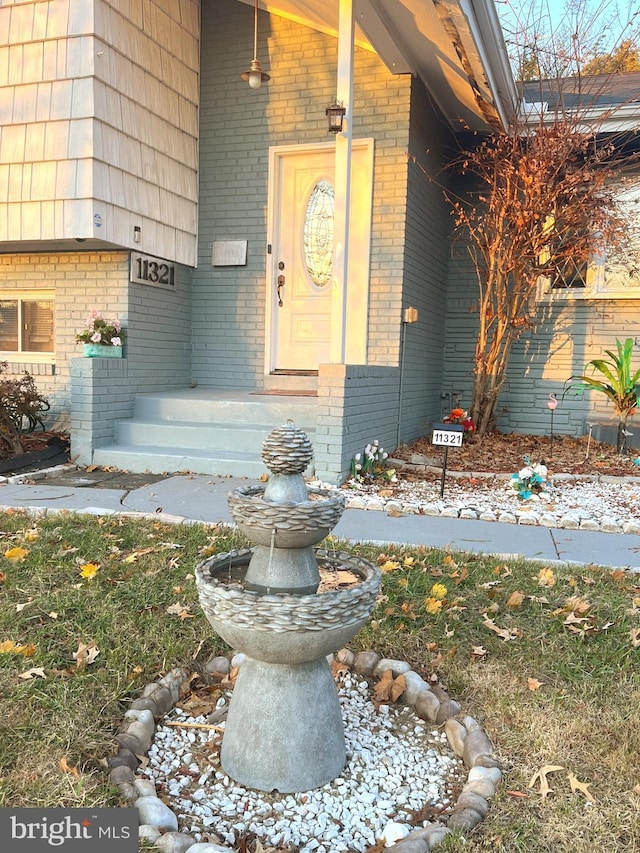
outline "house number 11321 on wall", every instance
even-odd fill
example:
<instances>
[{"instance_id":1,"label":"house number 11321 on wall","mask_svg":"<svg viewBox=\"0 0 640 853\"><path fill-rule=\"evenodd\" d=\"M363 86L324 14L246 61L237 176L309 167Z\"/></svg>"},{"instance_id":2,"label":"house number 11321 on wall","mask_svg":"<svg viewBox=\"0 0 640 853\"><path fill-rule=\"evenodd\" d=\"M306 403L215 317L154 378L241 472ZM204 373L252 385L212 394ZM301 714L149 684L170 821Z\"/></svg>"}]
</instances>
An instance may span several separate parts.
<instances>
[{"instance_id":1,"label":"house number 11321 on wall","mask_svg":"<svg viewBox=\"0 0 640 853\"><path fill-rule=\"evenodd\" d=\"M164 260L132 252L130 260L130 281L137 283L170 289L175 288L175 265Z\"/></svg>"}]
</instances>

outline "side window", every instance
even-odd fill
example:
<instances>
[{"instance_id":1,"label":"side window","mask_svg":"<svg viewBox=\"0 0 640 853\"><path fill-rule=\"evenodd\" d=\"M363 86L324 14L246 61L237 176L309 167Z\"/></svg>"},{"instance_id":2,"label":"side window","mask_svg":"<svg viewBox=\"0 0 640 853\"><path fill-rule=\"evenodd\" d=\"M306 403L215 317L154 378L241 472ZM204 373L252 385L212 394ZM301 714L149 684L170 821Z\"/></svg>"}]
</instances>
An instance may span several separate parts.
<instances>
[{"instance_id":1,"label":"side window","mask_svg":"<svg viewBox=\"0 0 640 853\"><path fill-rule=\"evenodd\" d=\"M622 215L627 219L630 229L629 245L624 249L616 251L612 249L596 256L588 263L578 264L568 258L548 275L541 276L538 285L538 299L640 299L640 270L629 262L631 247L633 256L637 253L640 259L640 182L625 188L620 188L619 204Z\"/></svg>"},{"instance_id":2,"label":"side window","mask_svg":"<svg viewBox=\"0 0 640 853\"><path fill-rule=\"evenodd\" d=\"M10 359L11 355L24 354L40 356L54 354L54 297L52 292L26 292L0 294L0 358L5 357Z\"/></svg>"},{"instance_id":3,"label":"side window","mask_svg":"<svg viewBox=\"0 0 640 853\"><path fill-rule=\"evenodd\" d=\"M555 275L550 281L551 290L561 290L585 288L587 285L589 266L587 263L578 264L571 259L567 259L556 271Z\"/></svg>"}]
</instances>

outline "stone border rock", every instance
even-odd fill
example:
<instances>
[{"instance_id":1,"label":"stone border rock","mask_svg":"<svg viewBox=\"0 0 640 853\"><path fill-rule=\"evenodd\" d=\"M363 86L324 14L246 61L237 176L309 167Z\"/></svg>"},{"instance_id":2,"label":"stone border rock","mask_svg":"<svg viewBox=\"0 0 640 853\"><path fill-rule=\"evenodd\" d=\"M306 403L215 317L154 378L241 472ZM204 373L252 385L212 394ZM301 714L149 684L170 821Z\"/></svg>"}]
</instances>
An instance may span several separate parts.
<instances>
[{"instance_id":1,"label":"stone border rock","mask_svg":"<svg viewBox=\"0 0 640 853\"><path fill-rule=\"evenodd\" d=\"M502 770L491 741L474 718L461 715L461 706L439 685L430 686L406 661L383 658L373 650L356 653L346 648L336 653L335 659L363 677L377 678L390 669L394 676L405 675L406 687L401 699L422 720L443 726L451 749L463 762L468 772L467 780L445 824L433 821L425 827L412 831L404 838L386 849L393 853L430 853L453 831L467 832L478 825L487 815L491 801L502 779ZM107 759L110 780L129 804L138 809L140 818L139 837L147 839L165 853L234 853L231 847L208 842L198 842L190 835L179 831L176 814L158 797L153 783L136 777L135 771L151 747L157 722L174 707L189 679L186 669L176 668L157 681L147 685L138 698L132 701L116 736L117 753ZM242 662L242 654L232 658L218 657L211 660L215 671L223 675Z\"/></svg>"},{"instance_id":2,"label":"stone border rock","mask_svg":"<svg viewBox=\"0 0 640 853\"><path fill-rule=\"evenodd\" d=\"M479 511L474 507L472 497L468 508L446 503L446 497L439 501L414 501L395 498L384 498L377 494L355 494L350 497L347 490L345 509L381 510L386 512L446 517L574 530L583 530L640 535L640 521L633 519L620 523L614 518L598 520L570 512L559 518L550 513L537 513L532 511L530 503L524 511L489 510ZM552 480L557 483L640 484L640 476L587 475L558 473L553 475ZM511 480L512 474L485 472L464 472L447 470L447 477L459 480L469 479L507 481ZM407 462L403 460L389 459L389 464L403 472L441 474L443 469L430 464Z\"/></svg>"},{"instance_id":3,"label":"stone border rock","mask_svg":"<svg viewBox=\"0 0 640 853\"><path fill-rule=\"evenodd\" d=\"M21 484L44 479L51 476L72 470L78 470L76 466L71 465L68 463L63 463L54 466L27 473L4 476L0 476L0 483Z\"/></svg>"}]
</instances>

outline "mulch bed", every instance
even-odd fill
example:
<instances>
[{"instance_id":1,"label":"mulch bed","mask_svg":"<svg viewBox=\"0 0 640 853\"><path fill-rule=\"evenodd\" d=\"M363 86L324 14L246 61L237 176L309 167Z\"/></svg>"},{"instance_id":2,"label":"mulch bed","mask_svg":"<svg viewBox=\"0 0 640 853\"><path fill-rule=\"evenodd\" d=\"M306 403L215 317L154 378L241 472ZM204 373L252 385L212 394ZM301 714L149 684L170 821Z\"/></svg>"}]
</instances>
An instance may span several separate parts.
<instances>
[{"instance_id":1,"label":"mulch bed","mask_svg":"<svg viewBox=\"0 0 640 853\"><path fill-rule=\"evenodd\" d=\"M22 454L4 457L0 457L0 474L4 476L29 472L69 462L69 439L64 433L39 431L22 435L20 439L23 450Z\"/></svg>"},{"instance_id":2,"label":"mulch bed","mask_svg":"<svg viewBox=\"0 0 640 853\"><path fill-rule=\"evenodd\" d=\"M553 442L549 436L522 435L514 433L504 434L493 432L480 439L476 435L466 436L462 447L448 449L447 470L504 473L515 473L525 465L524 457L528 456L532 463L543 462L549 467L550 472L580 474L640 475L640 466L633 464L639 452L632 447L626 455L618 456L615 446L583 437L553 436ZM396 458L409 461L416 454L430 458L436 466L442 465L444 449L431 444L431 436L424 436L409 444L401 445L392 455Z\"/></svg>"}]
</instances>

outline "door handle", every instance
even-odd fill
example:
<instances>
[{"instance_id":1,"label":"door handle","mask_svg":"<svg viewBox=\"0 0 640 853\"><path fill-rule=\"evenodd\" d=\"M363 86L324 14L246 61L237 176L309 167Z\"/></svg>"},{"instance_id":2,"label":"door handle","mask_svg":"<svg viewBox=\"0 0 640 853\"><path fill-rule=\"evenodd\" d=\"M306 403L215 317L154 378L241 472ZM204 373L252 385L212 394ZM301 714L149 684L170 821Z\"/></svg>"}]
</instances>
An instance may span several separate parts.
<instances>
[{"instance_id":1,"label":"door handle","mask_svg":"<svg viewBox=\"0 0 640 853\"><path fill-rule=\"evenodd\" d=\"M283 307L283 303L282 292L284 288L285 284L285 275L279 275L277 281L277 289L278 305L280 308Z\"/></svg>"}]
</instances>

